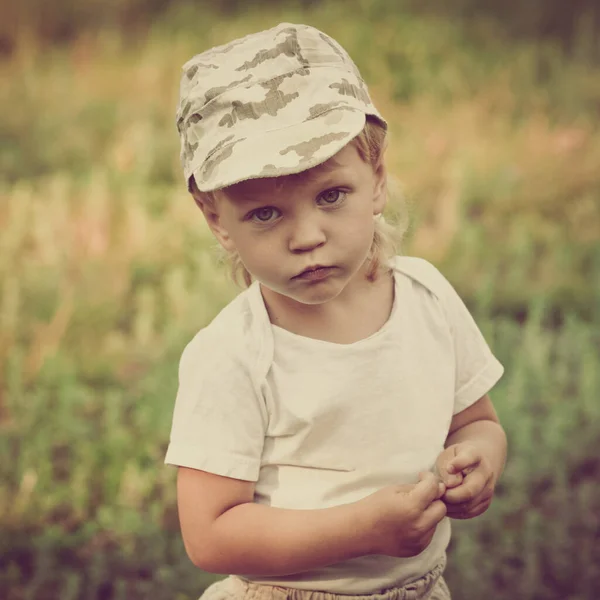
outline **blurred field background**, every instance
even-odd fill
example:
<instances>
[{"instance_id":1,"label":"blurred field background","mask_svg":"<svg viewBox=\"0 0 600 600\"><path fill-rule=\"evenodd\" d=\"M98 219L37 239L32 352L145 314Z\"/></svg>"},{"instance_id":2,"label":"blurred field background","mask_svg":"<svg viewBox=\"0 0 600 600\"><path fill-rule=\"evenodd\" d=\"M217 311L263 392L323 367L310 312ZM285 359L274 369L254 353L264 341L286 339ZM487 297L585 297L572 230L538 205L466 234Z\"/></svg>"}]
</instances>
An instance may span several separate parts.
<instances>
[{"instance_id":1,"label":"blurred field background","mask_svg":"<svg viewBox=\"0 0 600 600\"><path fill-rule=\"evenodd\" d=\"M185 189L180 172L174 114L181 65L193 55L213 45L285 21L309 23L328 32L348 49L369 83L376 103L392 124L388 164L407 201L412 225L403 251L428 258L441 268L466 300L507 372L492 396L509 438L509 462L492 508L480 519L455 523L447 575L457 600L593 600L600 597L600 294L600 12L595 1L432 2L368 0L307 2L212 2L23 0L0 5L0 578L0 599L194 600L215 576L200 573L187 559L180 539L175 502L175 469L163 466L177 381L177 363L184 344L237 292L215 259L212 239ZM391 216L402 208L398 200L390 208Z\"/></svg>"}]
</instances>

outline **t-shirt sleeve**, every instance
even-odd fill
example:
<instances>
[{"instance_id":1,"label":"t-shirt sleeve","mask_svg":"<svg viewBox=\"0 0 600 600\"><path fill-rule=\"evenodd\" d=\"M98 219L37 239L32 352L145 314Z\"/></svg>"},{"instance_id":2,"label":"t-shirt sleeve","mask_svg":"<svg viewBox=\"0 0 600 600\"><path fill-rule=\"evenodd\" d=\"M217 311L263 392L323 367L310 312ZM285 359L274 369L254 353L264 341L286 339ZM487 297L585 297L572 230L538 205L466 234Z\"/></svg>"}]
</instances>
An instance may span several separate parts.
<instances>
[{"instance_id":1,"label":"t-shirt sleeve","mask_svg":"<svg viewBox=\"0 0 600 600\"><path fill-rule=\"evenodd\" d=\"M251 370L240 354L227 349L223 340L211 340L202 330L185 349L179 365L179 385L175 405L170 439L165 460L167 464L189 467L228 477L257 482L266 428L266 409L251 375Z\"/></svg>"},{"instance_id":2,"label":"t-shirt sleeve","mask_svg":"<svg viewBox=\"0 0 600 600\"><path fill-rule=\"evenodd\" d=\"M425 263L431 270L431 281L445 313L452 336L454 347L455 369L455 390L453 415L467 408L489 392L501 377L504 371L503 366L493 354L483 335L473 317L460 297L448 280L431 264Z\"/></svg>"}]
</instances>

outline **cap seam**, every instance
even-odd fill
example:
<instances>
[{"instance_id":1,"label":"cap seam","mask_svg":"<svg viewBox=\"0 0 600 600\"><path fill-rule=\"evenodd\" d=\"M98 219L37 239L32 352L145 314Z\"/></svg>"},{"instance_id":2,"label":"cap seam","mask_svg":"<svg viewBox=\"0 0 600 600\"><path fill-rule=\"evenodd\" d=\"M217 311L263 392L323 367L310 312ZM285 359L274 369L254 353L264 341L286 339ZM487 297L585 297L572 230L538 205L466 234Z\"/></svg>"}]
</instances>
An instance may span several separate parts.
<instances>
[{"instance_id":1,"label":"cap seam","mask_svg":"<svg viewBox=\"0 0 600 600\"><path fill-rule=\"evenodd\" d=\"M303 67L283 73L279 75L243 83L237 86L228 88L218 95L213 98L208 102L202 105L200 110L208 107L225 93L236 90L253 87L280 77L295 73L302 69L302 70L319 68L331 68L340 71L341 69L337 67L333 67L329 65L316 65L311 67ZM343 70L351 75L359 81L366 85L363 79L359 77L352 71L344 68Z\"/></svg>"}]
</instances>

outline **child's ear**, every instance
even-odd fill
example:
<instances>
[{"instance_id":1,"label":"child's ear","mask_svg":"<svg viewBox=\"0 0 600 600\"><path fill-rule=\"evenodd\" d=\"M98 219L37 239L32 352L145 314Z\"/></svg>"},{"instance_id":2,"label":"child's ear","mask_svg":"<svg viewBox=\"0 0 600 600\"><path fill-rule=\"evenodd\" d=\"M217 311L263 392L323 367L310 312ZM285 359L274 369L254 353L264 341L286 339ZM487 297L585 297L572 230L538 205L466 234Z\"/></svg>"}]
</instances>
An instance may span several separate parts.
<instances>
[{"instance_id":1,"label":"child's ear","mask_svg":"<svg viewBox=\"0 0 600 600\"><path fill-rule=\"evenodd\" d=\"M225 250L230 252L236 250L227 230L224 226L215 203L208 203L194 195L194 200L202 212L212 232L215 236L217 240Z\"/></svg>"},{"instance_id":2,"label":"child's ear","mask_svg":"<svg viewBox=\"0 0 600 600\"><path fill-rule=\"evenodd\" d=\"M383 159L374 168L375 182L375 186L373 200L373 214L381 214L385 207L387 200L387 173Z\"/></svg>"}]
</instances>

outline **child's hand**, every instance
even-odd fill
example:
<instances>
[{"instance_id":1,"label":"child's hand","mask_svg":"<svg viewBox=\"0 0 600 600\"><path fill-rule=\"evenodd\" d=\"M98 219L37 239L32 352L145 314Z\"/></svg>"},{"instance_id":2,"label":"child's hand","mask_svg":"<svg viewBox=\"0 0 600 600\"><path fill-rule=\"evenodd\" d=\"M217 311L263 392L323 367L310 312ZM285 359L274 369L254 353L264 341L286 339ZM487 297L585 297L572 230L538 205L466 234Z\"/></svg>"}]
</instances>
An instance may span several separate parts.
<instances>
[{"instance_id":1,"label":"child's hand","mask_svg":"<svg viewBox=\"0 0 600 600\"><path fill-rule=\"evenodd\" d=\"M461 470L455 471L451 473L448 471L448 467L456 456L457 446L450 446L440 453L433 468L433 473L439 477L446 487L447 490L459 486L463 481L463 474Z\"/></svg>"},{"instance_id":2,"label":"child's hand","mask_svg":"<svg viewBox=\"0 0 600 600\"><path fill-rule=\"evenodd\" d=\"M417 555L428 546L435 532L436 527L446 514L446 507L440 499L446 488L432 473L420 473L418 483L414 484L386 486L362 500L368 507L372 521L372 536L371 553L399 557L408 557Z\"/></svg>"},{"instance_id":3,"label":"child's hand","mask_svg":"<svg viewBox=\"0 0 600 600\"><path fill-rule=\"evenodd\" d=\"M488 461L474 445L467 443L459 443L448 447L441 453L436 461L435 468L447 488L442 498L447 507L447 516L458 519L467 519L475 517L485 512L491 503L494 491L494 473Z\"/></svg>"}]
</instances>

